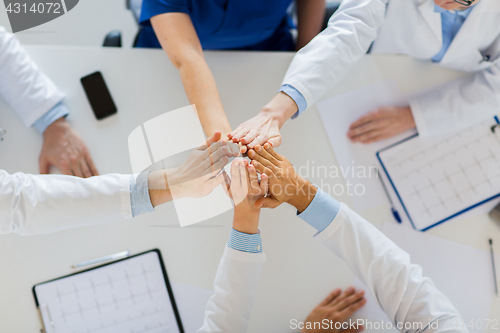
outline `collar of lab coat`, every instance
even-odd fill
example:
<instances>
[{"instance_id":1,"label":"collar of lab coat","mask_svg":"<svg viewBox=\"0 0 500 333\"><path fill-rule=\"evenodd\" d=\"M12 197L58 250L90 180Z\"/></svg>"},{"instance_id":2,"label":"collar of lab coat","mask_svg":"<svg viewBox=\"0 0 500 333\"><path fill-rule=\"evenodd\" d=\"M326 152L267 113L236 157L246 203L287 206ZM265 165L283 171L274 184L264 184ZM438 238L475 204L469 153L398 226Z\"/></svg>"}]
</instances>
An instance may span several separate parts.
<instances>
[{"instance_id":1,"label":"collar of lab coat","mask_svg":"<svg viewBox=\"0 0 500 333\"><path fill-rule=\"evenodd\" d=\"M500 1L496 0L480 0L473 8L452 42L441 62L444 63L458 61L461 56L469 47L465 47L470 41L471 36L469 31L477 30L477 27L483 25L483 21L484 15L497 15L500 22ZM484 33L489 32L485 30Z\"/></svg>"}]
</instances>

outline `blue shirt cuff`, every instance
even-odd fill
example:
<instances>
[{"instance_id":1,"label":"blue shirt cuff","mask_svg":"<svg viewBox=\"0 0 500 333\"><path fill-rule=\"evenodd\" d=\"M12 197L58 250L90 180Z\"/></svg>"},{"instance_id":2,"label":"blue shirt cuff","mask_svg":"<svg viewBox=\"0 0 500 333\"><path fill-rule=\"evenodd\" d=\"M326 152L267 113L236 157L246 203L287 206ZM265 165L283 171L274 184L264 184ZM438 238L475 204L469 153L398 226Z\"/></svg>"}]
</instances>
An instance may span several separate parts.
<instances>
[{"instance_id":1,"label":"blue shirt cuff","mask_svg":"<svg viewBox=\"0 0 500 333\"><path fill-rule=\"evenodd\" d=\"M141 214L152 212L154 211L154 207L152 205L149 193L148 182L148 173L141 173L139 176L131 175L130 184L130 198L131 202L132 216L134 217Z\"/></svg>"},{"instance_id":2,"label":"blue shirt cuff","mask_svg":"<svg viewBox=\"0 0 500 333\"><path fill-rule=\"evenodd\" d=\"M339 211L341 206L340 202L339 202L326 193L319 188L316 194L312 201L306 209L302 213L298 214L300 218L309 224L320 232L327 228L331 223L337 215Z\"/></svg>"},{"instance_id":3,"label":"blue shirt cuff","mask_svg":"<svg viewBox=\"0 0 500 333\"><path fill-rule=\"evenodd\" d=\"M66 117L69 113L68 108L62 103L64 102L60 102L38 119L33 125L42 135L47 127L51 125L53 122L62 117Z\"/></svg>"},{"instance_id":4,"label":"blue shirt cuff","mask_svg":"<svg viewBox=\"0 0 500 333\"><path fill-rule=\"evenodd\" d=\"M292 116L292 119L294 119L300 115L307 107L307 103L305 99L302 94L297 89L290 85L286 84L284 85L282 85L282 86L278 92L283 92L288 95L288 96L294 100L298 107L298 111Z\"/></svg>"},{"instance_id":5,"label":"blue shirt cuff","mask_svg":"<svg viewBox=\"0 0 500 333\"><path fill-rule=\"evenodd\" d=\"M235 250L244 252L253 253L262 253L262 242L261 237L259 233L255 234L249 234L240 232L233 229L232 228L228 244L227 246Z\"/></svg>"}]
</instances>

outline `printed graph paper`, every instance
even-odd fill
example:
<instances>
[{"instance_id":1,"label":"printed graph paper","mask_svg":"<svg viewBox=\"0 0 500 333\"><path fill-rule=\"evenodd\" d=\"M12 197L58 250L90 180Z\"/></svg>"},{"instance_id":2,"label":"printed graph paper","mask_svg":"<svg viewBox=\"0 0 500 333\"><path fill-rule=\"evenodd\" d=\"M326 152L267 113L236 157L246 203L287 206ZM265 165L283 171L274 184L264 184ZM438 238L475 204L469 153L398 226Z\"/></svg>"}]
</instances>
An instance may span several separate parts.
<instances>
[{"instance_id":1,"label":"printed graph paper","mask_svg":"<svg viewBox=\"0 0 500 333\"><path fill-rule=\"evenodd\" d=\"M172 333L179 333L177 323L164 278L157 252L148 252L144 254L90 271L35 286L35 289L47 332L62 333Z\"/></svg>"},{"instance_id":2,"label":"printed graph paper","mask_svg":"<svg viewBox=\"0 0 500 333\"><path fill-rule=\"evenodd\" d=\"M490 129L495 123L493 119L489 119L451 136L435 138L422 138L416 136L379 152L377 155L412 223L416 229L423 230L442 222L477 205L494 198L500 194L500 127L494 132Z\"/></svg>"}]
</instances>

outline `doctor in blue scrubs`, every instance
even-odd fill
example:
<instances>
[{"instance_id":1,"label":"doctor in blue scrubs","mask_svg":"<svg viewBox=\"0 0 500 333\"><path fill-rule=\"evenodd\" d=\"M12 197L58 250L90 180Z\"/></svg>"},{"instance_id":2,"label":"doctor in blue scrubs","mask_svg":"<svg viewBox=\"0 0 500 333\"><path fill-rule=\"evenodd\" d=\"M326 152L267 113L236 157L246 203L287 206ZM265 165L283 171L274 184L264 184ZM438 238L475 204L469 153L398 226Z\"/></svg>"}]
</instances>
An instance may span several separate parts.
<instances>
[{"instance_id":1,"label":"doctor in blue scrubs","mask_svg":"<svg viewBox=\"0 0 500 333\"><path fill-rule=\"evenodd\" d=\"M287 11L293 0L144 0L141 15L141 23L144 27L138 37L136 47L162 47L172 62L179 70L187 96L191 104L195 104L202 125L206 135L210 136L217 131L221 131L224 139L232 131L224 111L213 75L205 61L202 50L229 50L292 51L301 48L320 32L323 21L326 0L296 0L298 27L296 42L289 31L294 27Z\"/></svg>"}]
</instances>

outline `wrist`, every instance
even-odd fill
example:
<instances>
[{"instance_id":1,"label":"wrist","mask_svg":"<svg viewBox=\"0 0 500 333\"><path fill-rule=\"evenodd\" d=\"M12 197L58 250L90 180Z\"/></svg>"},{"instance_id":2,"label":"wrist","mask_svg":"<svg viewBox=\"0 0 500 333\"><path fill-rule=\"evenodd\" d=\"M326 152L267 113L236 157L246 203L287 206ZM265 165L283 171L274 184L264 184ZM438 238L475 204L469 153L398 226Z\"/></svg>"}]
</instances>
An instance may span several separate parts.
<instances>
[{"instance_id":1,"label":"wrist","mask_svg":"<svg viewBox=\"0 0 500 333\"><path fill-rule=\"evenodd\" d=\"M155 207L170 201L173 200L172 194L169 186L167 180L166 170L151 171L148 176L148 189L152 206Z\"/></svg>"},{"instance_id":2,"label":"wrist","mask_svg":"<svg viewBox=\"0 0 500 333\"><path fill-rule=\"evenodd\" d=\"M260 213L260 209L250 208L235 207L233 222L233 229L240 232L250 234L254 234L258 233L258 229Z\"/></svg>"},{"instance_id":3,"label":"wrist","mask_svg":"<svg viewBox=\"0 0 500 333\"><path fill-rule=\"evenodd\" d=\"M64 116L63 116L54 121L49 125L48 125L46 129L44 130L43 135L45 137L55 130L59 128L63 128L70 125L66 122L66 121Z\"/></svg>"},{"instance_id":4,"label":"wrist","mask_svg":"<svg viewBox=\"0 0 500 333\"><path fill-rule=\"evenodd\" d=\"M317 188L308 181L300 177L299 178L297 184L296 194L286 203L288 203L296 208L299 213L305 211L314 198L317 192Z\"/></svg>"},{"instance_id":5,"label":"wrist","mask_svg":"<svg viewBox=\"0 0 500 333\"><path fill-rule=\"evenodd\" d=\"M280 129L286 121L290 118L298 111L298 107L294 100L284 92L279 92L269 103L262 108L261 113L267 117L277 121Z\"/></svg>"}]
</instances>

